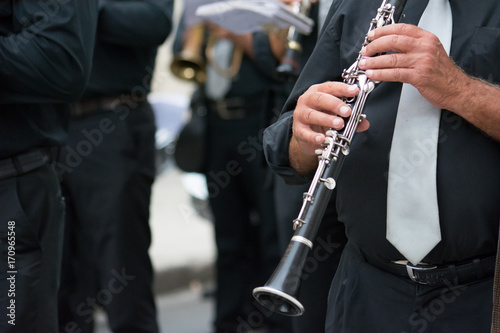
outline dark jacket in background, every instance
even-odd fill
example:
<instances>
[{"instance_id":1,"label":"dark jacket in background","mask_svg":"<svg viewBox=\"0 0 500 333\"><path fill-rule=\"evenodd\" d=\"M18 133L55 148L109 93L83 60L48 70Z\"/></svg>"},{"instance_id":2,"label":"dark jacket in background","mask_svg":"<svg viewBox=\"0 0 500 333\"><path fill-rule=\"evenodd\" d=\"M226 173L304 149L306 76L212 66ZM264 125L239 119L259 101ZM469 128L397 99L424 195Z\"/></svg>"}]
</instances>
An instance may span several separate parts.
<instances>
[{"instance_id":1,"label":"dark jacket in background","mask_svg":"<svg viewBox=\"0 0 500 333\"><path fill-rule=\"evenodd\" d=\"M97 19L97 0L67 0L64 4L54 1L27 1L5 0L0 3L0 251L2 259L0 278L0 307L5 310L0 319L0 331L4 333L19 332L58 332L57 319L57 303L63 234L64 208L58 177L50 163L54 149L66 141L69 104L79 98L87 82L90 71Z\"/></svg>"},{"instance_id":2,"label":"dark jacket in background","mask_svg":"<svg viewBox=\"0 0 500 333\"><path fill-rule=\"evenodd\" d=\"M67 119L68 104L80 96L87 83L90 72L96 18L95 1L66 1L65 5L59 5L55 7L45 7L43 2L9 0L0 2L0 159L18 154L34 147L53 146L62 144L66 138L65 130Z\"/></svg>"}]
</instances>

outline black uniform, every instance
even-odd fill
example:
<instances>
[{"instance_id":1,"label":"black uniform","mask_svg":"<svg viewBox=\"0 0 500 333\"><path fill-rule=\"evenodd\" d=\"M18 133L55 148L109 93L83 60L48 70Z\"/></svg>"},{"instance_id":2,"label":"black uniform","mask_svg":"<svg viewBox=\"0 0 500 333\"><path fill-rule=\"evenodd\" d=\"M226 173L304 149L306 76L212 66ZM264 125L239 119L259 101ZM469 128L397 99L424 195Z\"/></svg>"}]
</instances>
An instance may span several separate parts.
<instances>
[{"instance_id":1,"label":"black uniform","mask_svg":"<svg viewBox=\"0 0 500 333\"><path fill-rule=\"evenodd\" d=\"M272 327L272 332L290 332L288 318L280 318L256 307L252 294L253 288L263 284L267 280L277 264L281 255L277 240L274 199L268 170L262 152L262 132L265 126L265 118L273 97L271 93L273 85L279 84L271 74L275 72L276 62L271 52L268 37L263 33L253 33L253 44L256 62L244 55L238 75L232 80L230 89L224 97L218 100L208 100L209 148L208 165L206 174L210 205L214 217L217 252L216 272L217 276L216 307L216 316L215 320L216 332L238 332L267 325Z\"/></svg>"},{"instance_id":2,"label":"black uniform","mask_svg":"<svg viewBox=\"0 0 500 333\"><path fill-rule=\"evenodd\" d=\"M471 274L480 278L471 283L455 285L452 278L449 285L428 286L416 283L405 277L394 274L394 265L389 262L405 258L386 240L386 222L387 174L390 148L401 84L382 82L369 96L364 110L371 124L369 130L355 135L350 154L345 161L337 184L336 201L338 220L344 223L349 241L345 249L330 292L326 332L490 332L492 279L488 258L496 253L500 204L500 145L476 129L463 119L452 113L443 110L441 117L437 175L442 240L422 261L450 268L446 274L454 275L452 263L464 270L463 263L469 261L476 267ZM285 108L292 110L299 95L313 83L339 79L343 69L349 67L356 57L365 36L358 31L366 32L379 2L359 0L355 1L335 1L330 21ZM451 1L454 26L450 57L469 74L497 83L499 79L496 60L500 56L497 41L500 35L500 4L496 1L483 1L480 5L466 1ZM291 126L291 113L285 113L279 121L265 133L265 151L274 169L291 181L305 178L288 169L288 143ZM401 21L416 24L428 1L407 1ZM333 61L321 61L327 58Z\"/></svg>"},{"instance_id":3,"label":"black uniform","mask_svg":"<svg viewBox=\"0 0 500 333\"><path fill-rule=\"evenodd\" d=\"M173 5L171 0L117 1L101 1L99 20L92 72L89 83L81 100L73 106L68 143L64 148L58 166L63 178L63 189L67 198L68 217L60 299L60 331L73 326L84 332L92 332L94 308L101 305L107 314L110 327L114 332L158 332L154 299L152 291L153 271L148 252L151 240L149 224L149 211L151 188L155 174L155 121L153 112L147 100L152 78L157 48L170 34Z\"/></svg>"},{"instance_id":4,"label":"black uniform","mask_svg":"<svg viewBox=\"0 0 500 333\"><path fill-rule=\"evenodd\" d=\"M97 1L65 1L64 6L50 1L9 1L0 3L0 147L0 268L0 305L2 309L0 332L57 332L57 294L62 250L64 206L57 176L50 163L54 152L65 141L69 104L79 97L88 79L97 20Z\"/></svg>"},{"instance_id":5,"label":"black uniform","mask_svg":"<svg viewBox=\"0 0 500 333\"><path fill-rule=\"evenodd\" d=\"M274 201L269 173L262 151L262 132L265 127L269 113L268 109L274 105L276 85L283 86L274 74L277 63L271 51L268 36L262 32L253 33L253 45L255 60L243 54L241 65L236 75L229 80L228 90L219 98L209 97L210 79L204 84L199 84L197 92L194 96L193 104L202 105L208 110L207 121L208 129L207 146L206 176L210 207L214 218L217 251L216 270L216 289L215 332L240 332L265 326L271 327L274 332L290 332L289 321L256 306L256 302L252 296L252 290L266 281L279 261L281 255L277 240ZM174 53L182 49L181 41L189 13L185 11L174 47Z\"/></svg>"}]
</instances>

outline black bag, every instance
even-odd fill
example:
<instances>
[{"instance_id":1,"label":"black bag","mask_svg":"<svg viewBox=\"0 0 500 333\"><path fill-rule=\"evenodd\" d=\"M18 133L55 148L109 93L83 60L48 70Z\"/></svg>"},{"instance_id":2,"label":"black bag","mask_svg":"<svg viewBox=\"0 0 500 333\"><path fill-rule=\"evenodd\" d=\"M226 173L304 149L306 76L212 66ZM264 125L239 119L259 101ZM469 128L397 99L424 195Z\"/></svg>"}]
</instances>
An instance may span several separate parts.
<instances>
[{"instance_id":1,"label":"black bag","mask_svg":"<svg viewBox=\"0 0 500 333\"><path fill-rule=\"evenodd\" d=\"M189 172L203 173L206 169L207 159L207 136L208 131L207 120L207 113L206 100L201 88L195 91L192 96L190 105L191 117L181 130L176 141L174 156L176 164L182 171Z\"/></svg>"}]
</instances>

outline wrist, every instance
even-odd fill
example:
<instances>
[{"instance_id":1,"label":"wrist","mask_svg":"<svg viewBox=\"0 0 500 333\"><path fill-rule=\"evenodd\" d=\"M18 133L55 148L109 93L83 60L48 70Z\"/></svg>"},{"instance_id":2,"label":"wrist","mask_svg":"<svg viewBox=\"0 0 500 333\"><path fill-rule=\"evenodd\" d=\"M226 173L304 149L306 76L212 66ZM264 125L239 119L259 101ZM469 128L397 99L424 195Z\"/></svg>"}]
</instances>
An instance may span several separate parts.
<instances>
[{"instance_id":1,"label":"wrist","mask_svg":"<svg viewBox=\"0 0 500 333\"><path fill-rule=\"evenodd\" d=\"M289 151L289 158L291 167L298 173L304 175L309 173L317 167L318 161L316 154L310 155L303 152L297 139L292 135L290 140Z\"/></svg>"}]
</instances>

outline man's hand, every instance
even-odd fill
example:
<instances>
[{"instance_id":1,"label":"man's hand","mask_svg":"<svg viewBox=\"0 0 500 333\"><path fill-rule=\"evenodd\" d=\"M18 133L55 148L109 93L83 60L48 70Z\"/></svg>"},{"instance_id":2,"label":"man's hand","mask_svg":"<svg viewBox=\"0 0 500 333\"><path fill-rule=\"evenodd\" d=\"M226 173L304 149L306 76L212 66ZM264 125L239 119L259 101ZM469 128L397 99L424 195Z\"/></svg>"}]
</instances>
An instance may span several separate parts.
<instances>
[{"instance_id":1,"label":"man's hand","mask_svg":"<svg viewBox=\"0 0 500 333\"><path fill-rule=\"evenodd\" d=\"M500 104L500 87L467 75L448 56L438 38L433 34L413 25L403 24L394 24L375 29L367 35L371 41L361 52L366 58L359 62L359 68L366 70L366 74L370 79L378 81L391 81L409 83L416 87L425 99L436 107L449 110L459 115L496 140L500 142L500 112L498 108ZM390 52L394 53L377 56L373 55Z\"/></svg>"},{"instance_id":2,"label":"man's hand","mask_svg":"<svg viewBox=\"0 0 500 333\"><path fill-rule=\"evenodd\" d=\"M298 100L293 116L293 135L290 144L290 159L292 167L300 173L308 173L317 165L317 157L315 153L315 149L319 148L325 140L325 133L330 128L340 130L344 125L344 121L343 117L348 117L351 113L350 107L342 101L342 97L354 97L360 91L356 86L352 86L339 82L327 82L311 86ZM368 127L368 121L363 121L357 129L365 131Z\"/></svg>"},{"instance_id":3,"label":"man's hand","mask_svg":"<svg viewBox=\"0 0 500 333\"><path fill-rule=\"evenodd\" d=\"M407 24L395 24L385 26L372 31L367 35L371 41L362 51L362 55L368 57L360 61L359 68L366 70L367 77L376 81L387 81L409 83L416 87L422 95L433 105L440 108L449 109L457 99L457 95L468 76L461 69L457 67L447 54L439 39L435 35L416 26ZM390 52L394 53L375 56L377 54Z\"/></svg>"}]
</instances>

